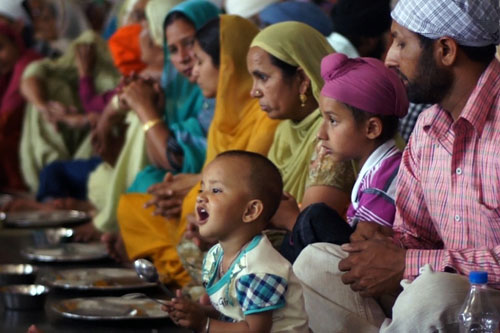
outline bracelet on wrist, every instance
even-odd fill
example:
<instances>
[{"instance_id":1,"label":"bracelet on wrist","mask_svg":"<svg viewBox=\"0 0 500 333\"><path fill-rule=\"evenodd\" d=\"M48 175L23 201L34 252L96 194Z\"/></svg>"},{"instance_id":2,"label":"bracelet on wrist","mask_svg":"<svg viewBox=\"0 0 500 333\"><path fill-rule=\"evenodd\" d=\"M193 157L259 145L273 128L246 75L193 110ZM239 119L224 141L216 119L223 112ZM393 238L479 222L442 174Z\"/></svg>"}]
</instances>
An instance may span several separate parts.
<instances>
[{"instance_id":1,"label":"bracelet on wrist","mask_svg":"<svg viewBox=\"0 0 500 333\"><path fill-rule=\"evenodd\" d=\"M143 126L143 131L146 133L153 127L162 122L162 119L160 118L155 118L157 119L150 120L144 123Z\"/></svg>"},{"instance_id":2,"label":"bracelet on wrist","mask_svg":"<svg viewBox=\"0 0 500 333\"><path fill-rule=\"evenodd\" d=\"M207 321L205 326L205 330L204 333L209 333L210 327L210 317L207 317Z\"/></svg>"}]
</instances>

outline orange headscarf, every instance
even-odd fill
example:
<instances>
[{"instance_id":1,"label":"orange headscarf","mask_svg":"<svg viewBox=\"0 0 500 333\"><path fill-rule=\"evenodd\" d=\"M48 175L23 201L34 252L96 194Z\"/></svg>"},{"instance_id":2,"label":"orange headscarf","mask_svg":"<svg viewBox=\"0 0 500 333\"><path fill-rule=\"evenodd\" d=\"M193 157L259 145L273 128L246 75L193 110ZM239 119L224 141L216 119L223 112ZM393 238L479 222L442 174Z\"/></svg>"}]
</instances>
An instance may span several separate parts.
<instances>
[{"instance_id":1,"label":"orange headscarf","mask_svg":"<svg viewBox=\"0 0 500 333\"><path fill-rule=\"evenodd\" d=\"M123 75L128 75L133 72L138 73L143 70L146 66L141 60L141 52L139 40L141 29L141 24L132 24L119 28L111 37L108 42L109 48L115 65Z\"/></svg>"}]
</instances>

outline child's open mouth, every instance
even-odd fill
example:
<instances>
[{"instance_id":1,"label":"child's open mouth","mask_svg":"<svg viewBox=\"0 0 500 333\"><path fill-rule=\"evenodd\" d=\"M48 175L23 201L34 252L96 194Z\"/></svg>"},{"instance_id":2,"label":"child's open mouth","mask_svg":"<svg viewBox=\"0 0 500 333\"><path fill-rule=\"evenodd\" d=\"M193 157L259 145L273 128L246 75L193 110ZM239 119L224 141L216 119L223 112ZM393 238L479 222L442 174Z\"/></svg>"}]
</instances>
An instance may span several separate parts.
<instances>
[{"instance_id":1,"label":"child's open mouth","mask_svg":"<svg viewBox=\"0 0 500 333\"><path fill-rule=\"evenodd\" d=\"M198 222L203 223L205 223L208 219L209 215L205 208L201 207L197 207L197 210Z\"/></svg>"}]
</instances>

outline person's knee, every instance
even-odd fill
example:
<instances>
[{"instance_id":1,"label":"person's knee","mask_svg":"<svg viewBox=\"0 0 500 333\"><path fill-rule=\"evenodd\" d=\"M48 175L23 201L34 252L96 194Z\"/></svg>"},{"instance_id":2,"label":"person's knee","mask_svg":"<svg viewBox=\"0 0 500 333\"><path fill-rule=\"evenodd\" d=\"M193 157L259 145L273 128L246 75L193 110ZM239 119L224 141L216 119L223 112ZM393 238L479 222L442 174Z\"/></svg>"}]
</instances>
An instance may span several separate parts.
<instances>
[{"instance_id":1,"label":"person's knee","mask_svg":"<svg viewBox=\"0 0 500 333\"><path fill-rule=\"evenodd\" d=\"M315 242L325 242L337 244L342 244L349 241L349 237L352 232L352 230L348 223L333 209L324 203L316 203L310 205L303 210L297 219L296 225L294 231L299 231L306 232L310 235L304 235L303 239L311 238L315 239Z\"/></svg>"},{"instance_id":2,"label":"person's knee","mask_svg":"<svg viewBox=\"0 0 500 333\"><path fill-rule=\"evenodd\" d=\"M466 296L469 289L469 284L466 277L456 274L438 272L426 271L411 283L407 283L403 282L404 288L403 292L397 298L393 308L393 319L388 332L396 331L416 325L424 330L431 330L447 331L452 327L457 327L458 323L458 319L457 314Z\"/></svg>"},{"instance_id":3,"label":"person's knee","mask_svg":"<svg viewBox=\"0 0 500 333\"><path fill-rule=\"evenodd\" d=\"M341 273L338 269L338 262L342 259L346 257L346 253L337 245L328 243L316 243L306 247L300 254L295 261L292 268L299 279L304 280L326 274L329 275L338 275Z\"/></svg>"},{"instance_id":4,"label":"person's knee","mask_svg":"<svg viewBox=\"0 0 500 333\"><path fill-rule=\"evenodd\" d=\"M312 222L320 220L341 218L339 214L333 209L324 203L315 203L308 206L302 211L300 215L304 217L304 219Z\"/></svg>"}]
</instances>

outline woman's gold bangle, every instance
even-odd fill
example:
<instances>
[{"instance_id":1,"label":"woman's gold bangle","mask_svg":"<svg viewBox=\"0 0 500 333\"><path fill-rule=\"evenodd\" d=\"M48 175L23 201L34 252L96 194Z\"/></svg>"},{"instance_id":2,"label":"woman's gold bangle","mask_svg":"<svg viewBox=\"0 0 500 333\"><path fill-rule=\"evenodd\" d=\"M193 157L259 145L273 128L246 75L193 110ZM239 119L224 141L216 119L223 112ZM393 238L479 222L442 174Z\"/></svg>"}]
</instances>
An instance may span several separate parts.
<instances>
[{"instance_id":1,"label":"woman's gold bangle","mask_svg":"<svg viewBox=\"0 0 500 333\"><path fill-rule=\"evenodd\" d=\"M157 119L150 120L143 124L143 130L145 133L149 131L151 128L155 126L161 122L162 122L162 119L160 118L155 118Z\"/></svg>"}]
</instances>

